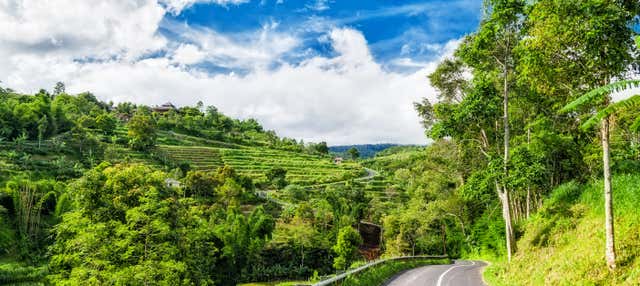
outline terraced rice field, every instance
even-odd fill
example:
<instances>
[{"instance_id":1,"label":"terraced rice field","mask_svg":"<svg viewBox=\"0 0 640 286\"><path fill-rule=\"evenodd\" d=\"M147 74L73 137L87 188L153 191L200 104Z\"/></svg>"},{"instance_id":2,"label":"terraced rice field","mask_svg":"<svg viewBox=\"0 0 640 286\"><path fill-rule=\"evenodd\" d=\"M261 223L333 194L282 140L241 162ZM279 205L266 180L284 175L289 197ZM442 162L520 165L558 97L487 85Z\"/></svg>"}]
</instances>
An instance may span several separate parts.
<instances>
[{"instance_id":1,"label":"terraced rice field","mask_svg":"<svg viewBox=\"0 0 640 286\"><path fill-rule=\"evenodd\" d=\"M257 182L266 181L265 174L273 168L280 167L287 170L287 179L290 183L302 185L311 185L345 180L358 177L363 174L363 169L356 163L345 163L336 165L328 158L305 154L271 149L246 147L240 148L225 148L194 146L179 146L163 145L159 148L165 151L170 158L174 160L190 162L192 169L203 170L213 170L226 164L232 167L242 174L252 177Z\"/></svg>"},{"instance_id":2,"label":"terraced rice field","mask_svg":"<svg viewBox=\"0 0 640 286\"><path fill-rule=\"evenodd\" d=\"M369 197L374 198L376 197L384 201L392 199L395 194L395 192L387 189L394 184L392 182L387 180L381 176L375 176L372 180L368 181L364 188L365 192Z\"/></svg>"}]
</instances>

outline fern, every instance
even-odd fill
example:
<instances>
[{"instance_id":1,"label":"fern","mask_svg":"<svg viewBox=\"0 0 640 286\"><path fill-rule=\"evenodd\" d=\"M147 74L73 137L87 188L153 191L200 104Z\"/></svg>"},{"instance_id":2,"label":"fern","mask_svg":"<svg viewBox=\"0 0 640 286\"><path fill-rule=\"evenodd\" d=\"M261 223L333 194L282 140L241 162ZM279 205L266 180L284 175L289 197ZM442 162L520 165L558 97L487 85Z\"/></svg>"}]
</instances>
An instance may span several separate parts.
<instances>
[{"instance_id":1,"label":"fern","mask_svg":"<svg viewBox=\"0 0 640 286\"><path fill-rule=\"evenodd\" d=\"M615 92L617 92L636 87L640 87L640 80L622 80L594 89L586 93L564 107L560 111L560 113L564 113L572 111L579 107L592 101L596 99L601 98L605 95Z\"/></svg>"},{"instance_id":2,"label":"fern","mask_svg":"<svg viewBox=\"0 0 640 286\"><path fill-rule=\"evenodd\" d=\"M598 123L605 118L622 110L640 106L640 95L634 95L629 98L609 105L605 108L601 110L580 126L584 129L588 129L594 126Z\"/></svg>"}]
</instances>

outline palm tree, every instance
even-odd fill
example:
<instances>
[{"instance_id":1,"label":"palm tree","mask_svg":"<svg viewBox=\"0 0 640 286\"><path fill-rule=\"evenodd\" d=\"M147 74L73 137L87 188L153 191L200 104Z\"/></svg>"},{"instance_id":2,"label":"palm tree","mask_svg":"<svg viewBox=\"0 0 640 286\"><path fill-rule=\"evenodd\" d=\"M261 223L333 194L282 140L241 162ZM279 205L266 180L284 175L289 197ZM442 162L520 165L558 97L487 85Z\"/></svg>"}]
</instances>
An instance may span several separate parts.
<instances>
[{"instance_id":1,"label":"palm tree","mask_svg":"<svg viewBox=\"0 0 640 286\"><path fill-rule=\"evenodd\" d=\"M601 125L600 129L601 141L603 149L603 162L605 217L606 247L605 251L607 264L610 269L615 269L616 265L613 212L610 161L609 135L610 131L610 117L618 113L623 110L638 106L640 106L640 95L635 95L617 102L612 102L611 93L621 91L640 86L640 80L624 80L605 85L592 90L586 93L564 107L559 111L563 113L575 111L580 107L595 102L603 102L589 119L582 124L580 128L588 129L600 123Z\"/></svg>"}]
</instances>

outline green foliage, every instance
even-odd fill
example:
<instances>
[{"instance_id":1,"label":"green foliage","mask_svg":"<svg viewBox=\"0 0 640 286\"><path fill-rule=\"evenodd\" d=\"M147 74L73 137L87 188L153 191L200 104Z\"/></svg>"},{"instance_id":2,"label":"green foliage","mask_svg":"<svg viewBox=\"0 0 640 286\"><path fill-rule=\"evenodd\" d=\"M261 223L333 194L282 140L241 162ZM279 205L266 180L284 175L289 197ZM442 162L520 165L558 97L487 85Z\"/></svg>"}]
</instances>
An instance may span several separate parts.
<instances>
[{"instance_id":1,"label":"green foliage","mask_svg":"<svg viewBox=\"0 0 640 286\"><path fill-rule=\"evenodd\" d=\"M47 274L49 269L45 266L34 267L22 265L18 263L0 263L0 283L4 285L12 285L16 284L21 285L30 283L34 283L34 285L38 285Z\"/></svg>"},{"instance_id":2,"label":"green foliage","mask_svg":"<svg viewBox=\"0 0 640 286\"><path fill-rule=\"evenodd\" d=\"M356 230L349 226L345 226L339 230L336 242L332 249L337 255L334 259L334 268L338 270L344 270L349 265L357 258L358 250L358 246L362 243L362 239L360 235Z\"/></svg>"},{"instance_id":3,"label":"green foliage","mask_svg":"<svg viewBox=\"0 0 640 286\"><path fill-rule=\"evenodd\" d=\"M604 119L610 116L618 113L625 110L634 108L640 106L640 95L634 95L634 96L618 102L610 104L605 108L599 111L580 126L584 129L590 128L600 123Z\"/></svg>"},{"instance_id":4,"label":"green foliage","mask_svg":"<svg viewBox=\"0 0 640 286\"><path fill-rule=\"evenodd\" d=\"M108 113L105 113L98 115L95 120L95 124L96 128L101 130L105 135L113 135L117 126L117 119L112 115Z\"/></svg>"},{"instance_id":5,"label":"green foliage","mask_svg":"<svg viewBox=\"0 0 640 286\"><path fill-rule=\"evenodd\" d=\"M595 180L585 184L570 182L555 189L545 201L540 211L524 223L522 236L519 242L519 252L508 266L505 261L497 261L487 268L484 275L488 282L494 285L537 285L542 284L565 285L600 285L604 284L627 285L635 285L640 278L640 274L637 270L640 265L640 256L638 240L637 223L640 218L636 210L640 205L640 192L637 187L640 182L640 175L615 175L613 179L616 223L616 241L619 257L618 269L614 273L606 269L603 251L598 251L604 244L604 236L601 228L604 204L601 188L603 180ZM531 261L536 261L537 267L531 267Z\"/></svg>"},{"instance_id":6,"label":"green foliage","mask_svg":"<svg viewBox=\"0 0 640 286\"><path fill-rule=\"evenodd\" d=\"M275 187L279 189L280 189L284 188L287 184L286 178L287 170L284 169L279 167L275 167L268 171L265 175L268 181Z\"/></svg>"},{"instance_id":7,"label":"green foliage","mask_svg":"<svg viewBox=\"0 0 640 286\"><path fill-rule=\"evenodd\" d=\"M562 113L573 111L582 106L589 103L593 103L595 101L603 101L605 97L613 93L622 91L640 86L640 80L622 80L599 87L591 90L565 106L559 111Z\"/></svg>"},{"instance_id":8,"label":"green foliage","mask_svg":"<svg viewBox=\"0 0 640 286\"><path fill-rule=\"evenodd\" d=\"M156 132L156 123L150 115L143 112L138 112L131 118L127 125L128 130L129 144L132 149L137 150L147 150L155 146L155 142L157 137Z\"/></svg>"},{"instance_id":9,"label":"green foliage","mask_svg":"<svg viewBox=\"0 0 640 286\"><path fill-rule=\"evenodd\" d=\"M351 158L351 159L355 160L355 159L359 158L360 154L357 148L353 147L347 151L349 154Z\"/></svg>"},{"instance_id":10,"label":"green foliage","mask_svg":"<svg viewBox=\"0 0 640 286\"><path fill-rule=\"evenodd\" d=\"M273 219L260 208L255 209L247 218L233 208L220 215L218 211L190 198L183 198L181 190L166 186L166 174L141 165L127 166L102 164L88 173L72 187L71 192L78 200L79 208L64 214L62 222L55 227L55 242L51 249L51 274L48 279L54 284L79 283L106 283L112 281L137 284L146 281L178 285L194 283L208 285L219 283L226 285L238 280L240 274L269 238L273 227ZM233 173L223 169L219 174L225 178L225 183L232 181Z\"/></svg>"}]
</instances>

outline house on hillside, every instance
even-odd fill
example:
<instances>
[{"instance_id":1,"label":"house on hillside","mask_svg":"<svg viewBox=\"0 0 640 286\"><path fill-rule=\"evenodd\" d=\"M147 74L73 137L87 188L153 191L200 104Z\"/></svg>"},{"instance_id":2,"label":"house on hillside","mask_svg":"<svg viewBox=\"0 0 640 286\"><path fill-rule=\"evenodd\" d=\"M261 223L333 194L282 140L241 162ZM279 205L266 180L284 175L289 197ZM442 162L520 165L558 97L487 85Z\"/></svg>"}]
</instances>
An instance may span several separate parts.
<instances>
[{"instance_id":1,"label":"house on hillside","mask_svg":"<svg viewBox=\"0 0 640 286\"><path fill-rule=\"evenodd\" d=\"M333 161L335 162L333 163L337 165L342 163L343 162L343 158L341 157L335 157Z\"/></svg>"},{"instance_id":2,"label":"house on hillside","mask_svg":"<svg viewBox=\"0 0 640 286\"><path fill-rule=\"evenodd\" d=\"M177 180L170 178L166 178L164 182L167 187L177 188L182 187L182 184Z\"/></svg>"},{"instance_id":3,"label":"house on hillside","mask_svg":"<svg viewBox=\"0 0 640 286\"><path fill-rule=\"evenodd\" d=\"M167 102L159 106L153 107L152 110L157 113L164 113L168 112L172 110L177 110L177 109L171 102Z\"/></svg>"}]
</instances>

